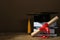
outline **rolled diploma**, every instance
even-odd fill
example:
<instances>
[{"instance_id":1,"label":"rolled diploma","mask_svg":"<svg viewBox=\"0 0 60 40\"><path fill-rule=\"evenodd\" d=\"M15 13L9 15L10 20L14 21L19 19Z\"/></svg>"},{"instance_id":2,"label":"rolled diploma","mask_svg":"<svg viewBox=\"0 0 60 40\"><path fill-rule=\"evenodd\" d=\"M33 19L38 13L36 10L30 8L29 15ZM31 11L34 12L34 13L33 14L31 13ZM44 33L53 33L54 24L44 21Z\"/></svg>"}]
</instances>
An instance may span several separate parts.
<instances>
[{"instance_id":1,"label":"rolled diploma","mask_svg":"<svg viewBox=\"0 0 60 40\"><path fill-rule=\"evenodd\" d=\"M53 23L58 20L58 16L55 16L55 17L48 22L47 21L48 25L54 24ZM33 36L40 32L40 30L38 28L36 31L31 33L31 36Z\"/></svg>"}]
</instances>

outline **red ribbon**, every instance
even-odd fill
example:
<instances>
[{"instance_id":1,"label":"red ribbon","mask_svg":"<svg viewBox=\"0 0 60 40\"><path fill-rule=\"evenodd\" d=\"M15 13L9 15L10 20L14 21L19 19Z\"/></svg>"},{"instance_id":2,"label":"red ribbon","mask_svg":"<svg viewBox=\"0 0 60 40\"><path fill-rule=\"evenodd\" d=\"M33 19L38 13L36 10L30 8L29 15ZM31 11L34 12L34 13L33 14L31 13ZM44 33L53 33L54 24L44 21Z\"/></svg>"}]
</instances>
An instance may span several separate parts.
<instances>
[{"instance_id":1,"label":"red ribbon","mask_svg":"<svg viewBox=\"0 0 60 40\"><path fill-rule=\"evenodd\" d=\"M45 32L48 34L50 34L50 31L48 27L49 26L48 23L44 23L46 24L43 24L41 28L39 28L40 31ZM45 35L41 36L44 38L49 37L47 36L43 36Z\"/></svg>"}]
</instances>

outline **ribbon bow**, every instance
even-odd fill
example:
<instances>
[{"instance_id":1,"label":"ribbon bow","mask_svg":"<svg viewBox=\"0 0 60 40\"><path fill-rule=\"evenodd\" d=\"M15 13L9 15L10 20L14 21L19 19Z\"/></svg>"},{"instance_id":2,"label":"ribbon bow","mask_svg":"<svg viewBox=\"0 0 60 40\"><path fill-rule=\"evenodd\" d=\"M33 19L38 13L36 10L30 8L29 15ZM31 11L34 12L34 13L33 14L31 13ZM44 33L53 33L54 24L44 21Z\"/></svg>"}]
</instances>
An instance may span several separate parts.
<instances>
[{"instance_id":1,"label":"ribbon bow","mask_svg":"<svg viewBox=\"0 0 60 40\"><path fill-rule=\"evenodd\" d=\"M43 24L41 28L39 28L40 31L45 32L48 34L50 34L50 31L48 27L49 26L48 23L44 23L46 24ZM49 37L44 35L41 37L45 38Z\"/></svg>"}]
</instances>

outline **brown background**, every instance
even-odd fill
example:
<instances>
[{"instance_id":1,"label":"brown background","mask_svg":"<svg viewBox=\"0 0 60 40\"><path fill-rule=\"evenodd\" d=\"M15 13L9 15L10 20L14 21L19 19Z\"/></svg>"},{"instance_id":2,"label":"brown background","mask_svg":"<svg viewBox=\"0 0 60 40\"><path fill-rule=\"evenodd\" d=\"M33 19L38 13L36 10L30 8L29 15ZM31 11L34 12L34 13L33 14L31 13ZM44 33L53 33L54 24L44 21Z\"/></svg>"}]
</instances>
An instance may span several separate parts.
<instances>
[{"instance_id":1,"label":"brown background","mask_svg":"<svg viewBox=\"0 0 60 40\"><path fill-rule=\"evenodd\" d=\"M25 32L27 29L27 14L26 16L27 12L29 15L29 12L33 11L33 12L37 11L35 12L59 12L59 14L57 14L59 17L60 13L60 0L0 0L0 32ZM60 19L57 21L60 22ZM59 25L60 25L60 24L59 23Z\"/></svg>"}]
</instances>

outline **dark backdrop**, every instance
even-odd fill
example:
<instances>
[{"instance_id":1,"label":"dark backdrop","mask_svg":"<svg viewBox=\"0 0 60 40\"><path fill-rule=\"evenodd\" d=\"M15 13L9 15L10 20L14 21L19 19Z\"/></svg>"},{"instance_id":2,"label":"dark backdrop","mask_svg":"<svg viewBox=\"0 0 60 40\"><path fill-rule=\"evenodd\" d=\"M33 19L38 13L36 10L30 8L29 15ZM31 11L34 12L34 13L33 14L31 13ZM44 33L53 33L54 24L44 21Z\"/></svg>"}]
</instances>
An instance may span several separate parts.
<instances>
[{"instance_id":1,"label":"dark backdrop","mask_svg":"<svg viewBox=\"0 0 60 40\"><path fill-rule=\"evenodd\" d=\"M29 15L29 12L33 11L34 12L59 12L60 13L60 0L0 0L0 32L25 32L27 29L27 14L26 16L27 12ZM57 14L59 17L60 14ZM60 18L58 21L60 22ZM60 25L59 22L58 24Z\"/></svg>"}]
</instances>

